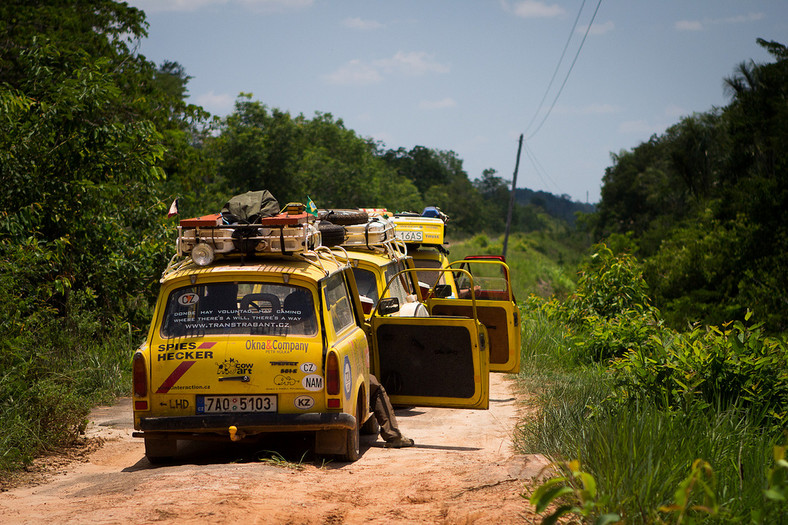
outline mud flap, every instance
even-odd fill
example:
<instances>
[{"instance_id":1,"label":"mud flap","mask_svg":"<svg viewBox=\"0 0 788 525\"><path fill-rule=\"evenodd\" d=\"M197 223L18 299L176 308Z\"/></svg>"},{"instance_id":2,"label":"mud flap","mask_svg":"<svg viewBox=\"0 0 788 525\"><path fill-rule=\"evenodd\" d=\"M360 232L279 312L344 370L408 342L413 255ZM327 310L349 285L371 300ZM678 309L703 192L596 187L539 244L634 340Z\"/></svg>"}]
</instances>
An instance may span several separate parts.
<instances>
[{"instance_id":1,"label":"mud flap","mask_svg":"<svg viewBox=\"0 0 788 525\"><path fill-rule=\"evenodd\" d=\"M315 438L315 453L318 455L344 455L347 451L347 430L328 430L324 431L317 431Z\"/></svg>"}]
</instances>

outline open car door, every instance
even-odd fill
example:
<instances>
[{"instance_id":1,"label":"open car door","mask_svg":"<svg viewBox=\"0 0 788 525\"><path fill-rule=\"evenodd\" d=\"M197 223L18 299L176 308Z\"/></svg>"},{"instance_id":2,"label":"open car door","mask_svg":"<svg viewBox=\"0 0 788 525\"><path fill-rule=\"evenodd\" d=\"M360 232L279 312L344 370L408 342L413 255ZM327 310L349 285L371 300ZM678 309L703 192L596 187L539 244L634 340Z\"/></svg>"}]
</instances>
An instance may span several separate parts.
<instances>
[{"instance_id":1,"label":"open car door","mask_svg":"<svg viewBox=\"0 0 788 525\"><path fill-rule=\"evenodd\" d=\"M520 372L521 348L521 337L520 314L511 287L509 268L501 256L469 256L462 260L450 263L449 267L454 269L454 279L457 291L457 297L438 297L442 294L435 294L427 300L428 311L434 316L470 316L473 309L472 296L475 296L475 308L479 320L486 326L490 341L490 371L515 374Z\"/></svg>"},{"instance_id":2,"label":"open car door","mask_svg":"<svg viewBox=\"0 0 788 525\"><path fill-rule=\"evenodd\" d=\"M406 316L400 312L399 300L393 297L381 299L371 314L368 327L372 349L371 370L385 388L393 404L400 405L460 408L487 409L489 404L489 354L487 329L475 316L475 308L470 308L468 315ZM389 281L389 285L402 274L418 270L412 268L401 271Z\"/></svg>"}]
</instances>

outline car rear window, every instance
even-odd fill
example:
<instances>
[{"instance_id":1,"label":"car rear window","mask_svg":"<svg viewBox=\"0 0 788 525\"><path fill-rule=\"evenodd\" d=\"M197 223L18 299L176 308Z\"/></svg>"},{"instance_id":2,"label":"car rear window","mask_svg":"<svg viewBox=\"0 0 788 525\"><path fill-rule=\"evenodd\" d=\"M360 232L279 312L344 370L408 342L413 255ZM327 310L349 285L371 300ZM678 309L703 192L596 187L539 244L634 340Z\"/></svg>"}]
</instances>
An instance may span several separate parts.
<instances>
[{"instance_id":1,"label":"car rear window","mask_svg":"<svg viewBox=\"0 0 788 525\"><path fill-rule=\"evenodd\" d=\"M172 291L167 299L160 336L165 338L190 337L209 335L314 335L318 331L313 297L310 291L305 288L283 284L247 282L222 282L183 287Z\"/></svg>"}]
</instances>

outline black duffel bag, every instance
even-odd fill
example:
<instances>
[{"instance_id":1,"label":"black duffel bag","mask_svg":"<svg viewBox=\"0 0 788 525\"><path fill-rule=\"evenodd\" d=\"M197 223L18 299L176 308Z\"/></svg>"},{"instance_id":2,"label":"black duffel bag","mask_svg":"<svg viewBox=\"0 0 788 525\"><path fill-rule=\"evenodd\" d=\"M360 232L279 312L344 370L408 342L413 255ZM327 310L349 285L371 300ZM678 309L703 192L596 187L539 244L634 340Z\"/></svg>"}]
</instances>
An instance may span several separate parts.
<instances>
[{"instance_id":1,"label":"black duffel bag","mask_svg":"<svg viewBox=\"0 0 788 525\"><path fill-rule=\"evenodd\" d=\"M252 191L232 197L223 207L221 213L222 217L227 224L259 224L261 218L277 215L280 211L280 207L278 202L268 190L262 190L258 191Z\"/></svg>"}]
</instances>

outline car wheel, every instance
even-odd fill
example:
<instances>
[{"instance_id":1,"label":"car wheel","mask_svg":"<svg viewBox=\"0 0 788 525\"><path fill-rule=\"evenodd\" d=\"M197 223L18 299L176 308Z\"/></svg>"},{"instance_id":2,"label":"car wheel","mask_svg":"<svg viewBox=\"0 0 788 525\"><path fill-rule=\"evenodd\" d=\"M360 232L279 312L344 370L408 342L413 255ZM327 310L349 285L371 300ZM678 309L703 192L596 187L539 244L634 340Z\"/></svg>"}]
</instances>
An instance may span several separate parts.
<instances>
[{"instance_id":1,"label":"car wheel","mask_svg":"<svg viewBox=\"0 0 788 525\"><path fill-rule=\"evenodd\" d=\"M369 219L367 212L357 209L333 209L329 210L318 210L318 220L327 220L335 224L344 225L366 224Z\"/></svg>"},{"instance_id":2,"label":"car wheel","mask_svg":"<svg viewBox=\"0 0 788 525\"><path fill-rule=\"evenodd\" d=\"M318 224L318 229L321 233L322 245L328 247L340 245L345 241L345 230L344 226L339 225L326 221L320 221Z\"/></svg>"},{"instance_id":3,"label":"car wheel","mask_svg":"<svg viewBox=\"0 0 788 525\"><path fill-rule=\"evenodd\" d=\"M374 415L371 415L367 421L362 425L360 432L365 435L376 435L379 433L380 427L378 422Z\"/></svg>"},{"instance_id":4,"label":"car wheel","mask_svg":"<svg viewBox=\"0 0 788 525\"><path fill-rule=\"evenodd\" d=\"M363 408L360 402L357 402L356 418L354 428L347 431L346 444L346 453L340 458L344 461L353 462L360 458L360 422L363 415Z\"/></svg>"}]
</instances>

